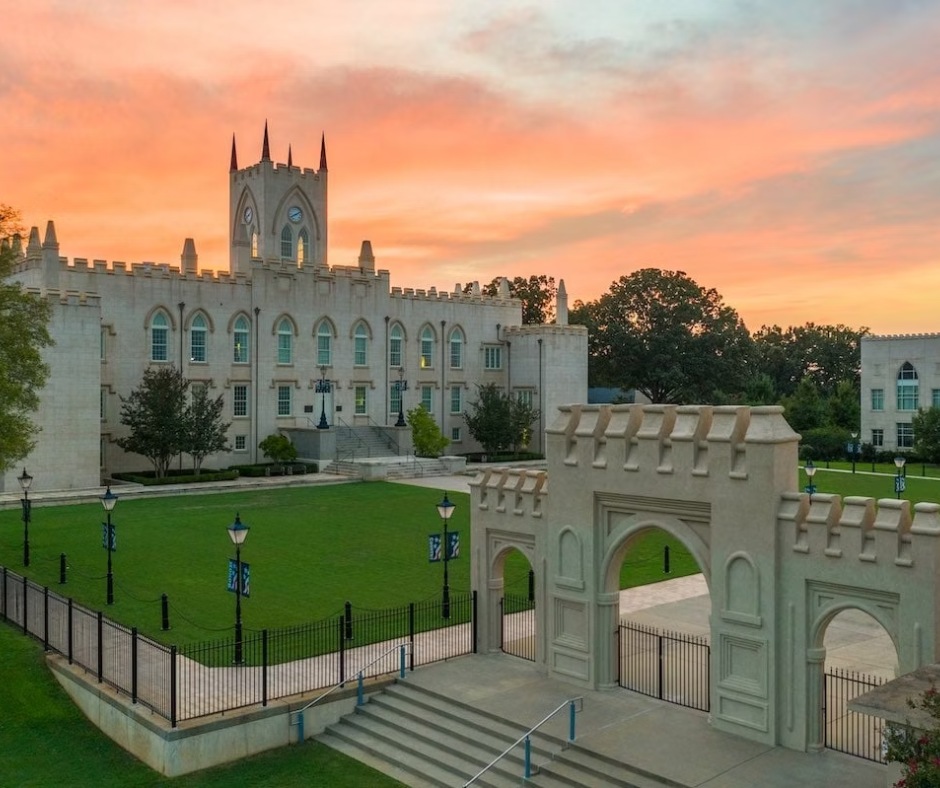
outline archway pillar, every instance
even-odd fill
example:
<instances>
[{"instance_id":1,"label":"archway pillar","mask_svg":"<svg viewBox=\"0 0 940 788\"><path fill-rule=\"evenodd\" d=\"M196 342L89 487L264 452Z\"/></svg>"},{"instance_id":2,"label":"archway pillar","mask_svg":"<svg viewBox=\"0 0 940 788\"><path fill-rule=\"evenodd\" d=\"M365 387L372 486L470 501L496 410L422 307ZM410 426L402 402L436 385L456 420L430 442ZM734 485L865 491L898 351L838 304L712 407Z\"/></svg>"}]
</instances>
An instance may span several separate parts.
<instances>
[{"instance_id":1,"label":"archway pillar","mask_svg":"<svg viewBox=\"0 0 940 788\"><path fill-rule=\"evenodd\" d=\"M619 630L620 620L619 612L620 596L619 592L598 593L596 611L598 625L595 639L597 660L596 665L597 685L599 689L609 689L618 686L619 673L618 666L620 634Z\"/></svg>"},{"instance_id":2,"label":"archway pillar","mask_svg":"<svg viewBox=\"0 0 940 788\"><path fill-rule=\"evenodd\" d=\"M825 746L825 738L823 728L823 717L824 679L826 648L809 648L807 652L807 672L808 676L807 687L807 736L806 747L807 751L816 752L823 750Z\"/></svg>"}]
</instances>

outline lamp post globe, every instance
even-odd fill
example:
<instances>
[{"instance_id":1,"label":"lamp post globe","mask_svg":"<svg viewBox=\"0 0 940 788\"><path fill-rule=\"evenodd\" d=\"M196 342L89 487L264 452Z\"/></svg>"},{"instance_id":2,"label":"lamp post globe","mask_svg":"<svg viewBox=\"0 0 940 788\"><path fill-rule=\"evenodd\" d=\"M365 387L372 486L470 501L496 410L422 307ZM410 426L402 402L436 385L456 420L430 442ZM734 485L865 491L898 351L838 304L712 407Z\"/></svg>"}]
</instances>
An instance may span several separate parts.
<instances>
[{"instance_id":1,"label":"lamp post globe","mask_svg":"<svg viewBox=\"0 0 940 788\"><path fill-rule=\"evenodd\" d=\"M236 600L235 619L235 637L234 660L235 664L243 664L243 636L241 610L242 580L242 569L240 557L240 548L246 541L250 528L241 522L239 514L237 512L235 520L227 529L230 539L236 547L236 562L235 585Z\"/></svg>"},{"instance_id":2,"label":"lamp post globe","mask_svg":"<svg viewBox=\"0 0 940 788\"><path fill-rule=\"evenodd\" d=\"M906 458L902 455L897 455L894 459L894 463L896 467L895 488L896 496L899 500L905 488L905 481L902 475L902 471L906 463Z\"/></svg>"},{"instance_id":3,"label":"lamp post globe","mask_svg":"<svg viewBox=\"0 0 940 788\"><path fill-rule=\"evenodd\" d=\"M449 500L445 491L442 501L437 506L437 511L443 522L443 540L442 545L444 570L442 596L442 618L447 619L450 617L450 595L448 571L449 554L448 523L456 506Z\"/></svg>"},{"instance_id":4,"label":"lamp post globe","mask_svg":"<svg viewBox=\"0 0 940 788\"><path fill-rule=\"evenodd\" d=\"M31 504L28 497L28 491L34 478L28 474L24 466L22 475L17 478L23 491L23 498L21 499L22 509L22 517L24 525L24 534L23 563L24 567L28 567L30 563L29 536L29 525L31 517Z\"/></svg>"},{"instance_id":5,"label":"lamp post globe","mask_svg":"<svg viewBox=\"0 0 940 788\"><path fill-rule=\"evenodd\" d=\"M816 491L816 486L814 483L814 478L817 468L811 459L805 463L804 470L808 480L807 490L805 490L809 493L810 499L810 504L812 501L812 496Z\"/></svg>"},{"instance_id":6,"label":"lamp post globe","mask_svg":"<svg viewBox=\"0 0 940 788\"><path fill-rule=\"evenodd\" d=\"M99 498L106 512L107 520L105 525L104 544L107 551L107 578L106 601L108 605L113 604L114 597L113 588L112 553L115 548L115 538L114 525L112 524L111 515L116 505L119 496L113 494L108 486L104 495Z\"/></svg>"}]
</instances>

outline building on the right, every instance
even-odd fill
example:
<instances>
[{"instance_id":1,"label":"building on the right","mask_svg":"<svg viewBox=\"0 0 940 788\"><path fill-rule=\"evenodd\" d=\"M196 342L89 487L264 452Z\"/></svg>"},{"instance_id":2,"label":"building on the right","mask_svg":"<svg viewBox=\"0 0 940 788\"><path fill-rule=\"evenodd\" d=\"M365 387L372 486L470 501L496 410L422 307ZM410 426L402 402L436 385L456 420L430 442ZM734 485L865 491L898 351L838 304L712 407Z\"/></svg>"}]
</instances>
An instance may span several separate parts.
<instances>
[{"instance_id":1,"label":"building on the right","mask_svg":"<svg viewBox=\"0 0 940 788\"><path fill-rule=\"evenodd\" d=\"M876 451L906 453L914 447L913 417L920 408L940 407L940 333L902 335L864 336L861 341L860 392L860 442L871 444Z\"/></svg>"}]
</instances>

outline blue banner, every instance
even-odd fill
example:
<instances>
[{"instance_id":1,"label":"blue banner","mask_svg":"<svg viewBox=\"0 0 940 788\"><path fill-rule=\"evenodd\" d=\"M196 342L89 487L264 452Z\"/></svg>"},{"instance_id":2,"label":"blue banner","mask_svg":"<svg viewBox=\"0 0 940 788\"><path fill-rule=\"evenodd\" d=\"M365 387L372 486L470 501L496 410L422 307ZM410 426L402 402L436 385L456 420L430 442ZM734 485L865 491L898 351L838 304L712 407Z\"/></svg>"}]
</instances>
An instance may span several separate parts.
<instances>
[{"instance_id":1,"label":"blue banner","mask_svg":"<svg viewBox=\"0 0 940 788\"><path fill-rule=\"evenodd\" d=\"M242 572L241 595L245 597L250 597L250 567L248 563L242 561L241 566ZM237 563L235 559L229 559L227 590L231 592L236 592L235 578L237 571Z\"/></svg>"},{"instance_id":2,"label":"blue banner","mask_svg":"<svg viewBox=\"0 0 940 788\"><path fill-rule=\"evenodd\" d=\"M429 544L429 562L437 562L442 560L442 555L441 534L430 534L428 538Z\"/></svg>"},{"instance_id":3,"label":"blue banner","mask_svg":"<svg viewBox=\"0 0 940 788\"><path fill-rule=\"evenodd\" d=\"M429 542L429 562L438 562L443 559L442 534L430 534L428 538ZM447 536L447 561L459 558L459 532L448 531Z\"/></svg>"},{"instance_id":4,"label":"blue banner","mask_svg":"<svg viewBox=\"0 0 940 788\"><path fill-rule=\"evenodd\" d=\"M110 540L109 537L109 527L106 522L102 522L102 548L109 549L112 551L116 551L116 536L115 525L112 523L110 527Z\"/></svg>"},{"instance_id":5,"label":"blue banner","mask_svg":"<svg viewBox=\"0 0 940 788\"><path fill-rule=\"evenodd\" d=\"M459 557L459 532L448 532L448 560L452 560Z\"/></svg>"}]
</instances>

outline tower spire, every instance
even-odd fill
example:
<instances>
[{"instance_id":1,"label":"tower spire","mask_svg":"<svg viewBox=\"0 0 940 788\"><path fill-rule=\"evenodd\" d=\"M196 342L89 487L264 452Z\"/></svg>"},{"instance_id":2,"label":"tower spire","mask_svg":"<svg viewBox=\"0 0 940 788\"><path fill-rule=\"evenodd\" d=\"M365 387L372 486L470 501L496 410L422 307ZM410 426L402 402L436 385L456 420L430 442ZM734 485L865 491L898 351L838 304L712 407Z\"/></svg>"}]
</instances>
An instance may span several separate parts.
<instances>
[{"instance_id":1,"label":"tower spire","mask_svg":"<svg viewBox=\"0 0 940 788\"><path fill-rule=\"evenodd\" d=\"M234 133L233 133L231 153L230 168L230 172L237 171L238 167L237 162L236 146L235 137Z\"/></svg>"},{"instance_id":2,"label":"tower spire","mask_svg":"<svg viewBox=\"0 0 940 788\"><path fill-rule=\"evenodd\" d=\"M265 123L262 154L261 161L270 161L269 141L268 134L268 125L266 120Z\"/></svg>"},{"instance_id":3,"label":"tower spire","mask_svg":"<svg viewBox=\"0 0 940 788\"><path fill-rule=\"evenodd\" d=\"M288 157L287 164L289 170L292 166L292 147L293 146L289 145Z\"/></svg>"},{"instance_id":4,"label":"tower spire","mask_svg":"<svg viewBox=\"0 0 940 788\"><path fill-rule=\"evenodd\" d=\"M320 162L319 169L324 170L324 171L328 170L325 143L325 133L323 133L321 137L321 145Z\"/></svg>"}]
</instances>

